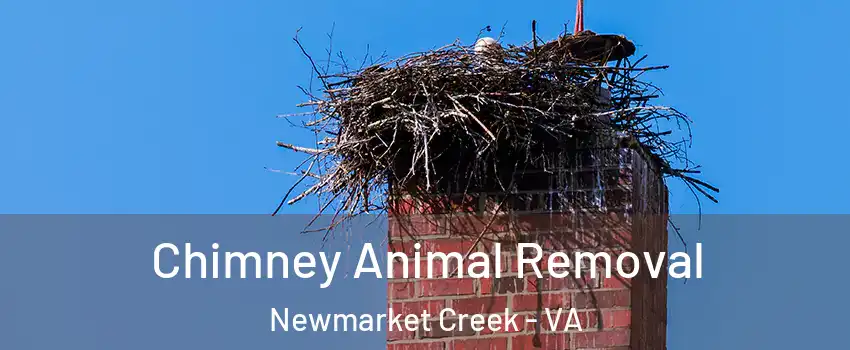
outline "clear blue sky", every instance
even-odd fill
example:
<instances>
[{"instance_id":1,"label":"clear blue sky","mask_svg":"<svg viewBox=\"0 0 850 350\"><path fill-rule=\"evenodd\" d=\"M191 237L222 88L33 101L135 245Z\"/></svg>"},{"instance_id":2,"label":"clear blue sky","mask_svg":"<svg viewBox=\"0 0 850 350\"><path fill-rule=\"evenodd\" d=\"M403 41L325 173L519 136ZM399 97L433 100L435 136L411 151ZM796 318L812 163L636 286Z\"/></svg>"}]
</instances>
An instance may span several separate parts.
<instances>
[{"instance_id":1,"label":"clear blue sky","mask_svg":"<svg viewBox=\"0 0 850 350\"><path fill-rule=\"evenodd\" d=\"M327 46L326 33L336 24L335 48L359 57L367 48L393 56L435 47L457 39L470 44L483 26L507 27L506 43L518 43L529 38L531 19L537 19L542 37L553 38L574 15L575 1L267 1L91 1L6 0L0 4L0 213L270 213L294 178L265 171L264 167L290 170L300 159L274 146L275 140L309 141L313 138L274 116L294 111L303 99L295 85L309 83L310 69L291 40L297 27L312 53L321 54ZM705 179L721 188L720 204L705 204L704 213L850 213L846 140L850 123L844 103L848 70L840 66L848 53L848 2L835 0L786 1L587 0L586 27L597 32L624 33L638 44L638 54L649 54L648 64L670 64L670 70L649 76L666 91L664 101L689 114L695 120L692 158L704 166ZM671 289L671 344L694 348L687 340L716 341L706 348L726 348L722 339L745 337L758 349L753 337L772 337L789 321L797 324L816 319L826 325L846 323L846 316L826 317L821 309L788 317L780 301L802 305L806 284L794 284L768 298L757 290L784 278L780 271L762 274L761 263L777 266L799 246L792 235L770 242L768 251L744 249L765 247L759 236L711 237L715 256L732 255L735 261L710 262L706 270L743 269L740 276L726 276ZM683 186L671 183L671 210L676 213L695 213L698 207ZM700 332L730 316L759 315L755 334L745 324ZM798 271L814 281L832 280L837 275L822 269ZM836 235L830 247L847 246L846 235ZM305 204L285 211L307 213L315 209ZM731 304L741 307L729 312L716 306ZM830 345L814 340L799 346Z\"/></svg>"}]
</instances>

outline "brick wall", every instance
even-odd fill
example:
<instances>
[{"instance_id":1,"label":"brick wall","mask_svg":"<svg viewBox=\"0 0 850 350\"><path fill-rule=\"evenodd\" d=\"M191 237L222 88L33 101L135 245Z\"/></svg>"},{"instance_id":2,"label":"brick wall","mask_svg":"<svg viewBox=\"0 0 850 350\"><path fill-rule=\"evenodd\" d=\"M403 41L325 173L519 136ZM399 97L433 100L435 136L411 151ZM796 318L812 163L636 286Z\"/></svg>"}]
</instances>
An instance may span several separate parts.
<instances>
[{"instance_id":1,"label":"brick wall","mask_svg":"<svg viewBox=\"0 0 850 350\"><path fill-rule=\"evenodd\" d=\"M635 149L615 149L601 155L596 151L594 164L574 164L562 171L546 171L549 180L535 180L536 186L525 186L510 193L480 193L452 199L450 205L438 205L397 198L390 217L390 251L412 253L416 242L420 243L423 258L428 251L468 253L471 249L493 255L493 242L502 242L502 271L516 271L516 242L539 242L550 251L648 251L654 254L667 249L667 192L661 178ZM388 284L389 305L395 312L407 314L428 310L432 315L449 306L459 313L503 313L505 308L519 314L517 328L498 332L465 330L450 332L442 331L436 324L413 331L388 332L386 348L394 350L537 349L664 349L666 341L666 278L651 279L642 273L628 281L615 277L539 278L527 272L519 275L506 273L500 278L402 279L400 273L404 267L397 262ZM540 312L543 308L560 308L577 308L583 330L566 332L549 329L548 322L524 323L524 317L545 318ZM425 261L410 262L410 272L418 263L425 272ZM497 204L502 202L511 203L507 209ZM480 244L473 245L481 235Z\"/></svg>"}]
</instances>

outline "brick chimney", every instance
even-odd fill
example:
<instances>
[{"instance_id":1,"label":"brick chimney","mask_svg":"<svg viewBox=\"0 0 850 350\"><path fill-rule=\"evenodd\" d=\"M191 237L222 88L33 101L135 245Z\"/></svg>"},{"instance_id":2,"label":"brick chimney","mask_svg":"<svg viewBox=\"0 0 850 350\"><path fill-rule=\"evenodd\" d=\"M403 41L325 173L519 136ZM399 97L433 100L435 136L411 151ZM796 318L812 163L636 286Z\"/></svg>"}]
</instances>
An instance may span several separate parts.
<instances>
[{"instance_id":1,"label":"brick chimney","mask_svg":"<svg viewBox=\"0 0 850 350\"><path fill-rule=\"evenodd\" d=\"M462 331L442 331L434 319L429 332L422 326L416 331L394 331L387 334L387 350L455 350L478 349L507 350L542 349L633 350L666 348L666 262L660 278L653 279L646 275L645 265L636 277L626 281L616 277L546 278L539 279L533 274L516 274L516 242L538 242L548 251L596 251L650 253L654 255L667 249L667 190L655 163L639 149L613 142L615 146L572 151L558 166L542 165L536 170L524 170L512 190L500 193L484 191L447 199L442 207L396 193L390 215L389 250L412 252L414 243L421 243L422 260L418 262L425 272L424 255L429 251L468 253L470 249L493 254L493 242L502 242L502 278L469 278L431 279L398 278L403 267L397 262L388 284L388 304L396 313L420 314L423 309L434 315L448 306L459 313L503 314L506 307L518 315L518 328L496 332L471 330L468 326ZM550 329L540 309L577 308L582 331ZM525 323L526 316L537 319L538 323Z\"/></svg>"}]
</instances>

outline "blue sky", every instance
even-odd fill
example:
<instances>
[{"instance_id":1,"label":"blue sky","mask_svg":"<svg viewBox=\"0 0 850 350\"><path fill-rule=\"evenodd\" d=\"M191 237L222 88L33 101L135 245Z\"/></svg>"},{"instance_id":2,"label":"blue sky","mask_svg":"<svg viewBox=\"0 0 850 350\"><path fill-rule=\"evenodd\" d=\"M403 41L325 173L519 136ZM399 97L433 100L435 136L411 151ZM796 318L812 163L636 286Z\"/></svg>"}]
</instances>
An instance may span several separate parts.
<instances>
[{"instance_id":1,"label":"blue sky","mask_svg":"<svg viewBox=\"0 0 850 350\"><path fill-rule=\"evenodd\" d=\"M266 1L80 1L70 2L29 0L0 3L0 40L4 48L0 61L0 151L4 164L0 177L0 213L268 213L294 178L264 171L264 167L290 169L299 159L273 145L279 139L309 142L309 136L274 116L293 111L302 98L295 86L309 82L309 68L290 39L297 28L303 27L302 38L312 52L320 55L327 46L326 33L336 24L335 47L352 56L362 56L368 44L373 52L385 51L391 56L431 48L459 38L470 44L482 27L507 25L507 43L527 40L531 19L539 20L541 36L553 38L574 15L574 1L516 3L505 1L326 1L304 2ZM721 204L705 206L706 213L847 213L850 190L839 181L845 168L844 142L850 121L839 107L846 70L831 67L848 49L841 45L847 4L837 1L809 1L805 5L788 1L636 1L588 0L586 26L598 32L625 33L639 45L639 54L649 54L648 63L672 65L670 70L649 77L665 89L665 101L693 116L696 139L690 155L704 166L705 178L721 188ZM671 184L671 210L680 213L696 213L696 205L681 185ZM288 210L309 213L314 206L306 205Z\"/></svg>"},{"instance_id":2,"label":"blue sky","mask_svg":"<svg viewBox=\"0 0 850 350\"><path fill-rule=\"evenodd\" d=\"M367 48L393 56L434 47L459 39L470 44L483 26L507 27L506 43L518 43L529 38L531 20L537 19L541 36L552 39L574 16L574 1L289 1L72 1L0 1L0 213L269 213L295 178L267 171L263 168L292 169L301 159L275 147L275 140L309 143L313 138L274 116L294 111L303 98L295 86L309 83L310 69L291 39L297 28L310 51L320 55L327 46L326 33L336 25L335 48L360 58ZM689 1L673 0L639 1L587 0L586 26L597 32L625 34L638 45L638 54L649 54L647 64L670 64L670 70L649 76L666 91L665 101L692 116L695 140L690 156L705 167L704 179L721 188L720 204L704 204L704 213L850 213L846 141L850 120L843 106L848 70L840 66L847 50L847 1ZM749 349L762 346L796 348L833 345L826 336L806 340L802 334L841 334L839 330L823 329L847 322L836 304L827 309L786 309L813 300L807 283L794 283L768 294L762 290L791 275L807 277L811 281L834 281L836 272L802 265L780 270L787 256L801 248L796 234L766 241L762 235L743 235L689 236L690 240L705 240L709 255L731 259L706 261L706 270L715 276L691 284L671 286L671 349L729 348L729 340ZM694 199L680 184L671 183L671 210L675 213L697 213ZM829 242L827 249L846 246L850 241L838 231L806 242ZM843 300L837 283L815 298ZM796 330L797 338L775 336L790 324L809 328ZM285 213L310 213L312 203L285 209ZM827 267L845 253L834 251L824 255ZM725 323L729 318L742 320L752 315L752 324Z\"/></svg>"}]
</instances>

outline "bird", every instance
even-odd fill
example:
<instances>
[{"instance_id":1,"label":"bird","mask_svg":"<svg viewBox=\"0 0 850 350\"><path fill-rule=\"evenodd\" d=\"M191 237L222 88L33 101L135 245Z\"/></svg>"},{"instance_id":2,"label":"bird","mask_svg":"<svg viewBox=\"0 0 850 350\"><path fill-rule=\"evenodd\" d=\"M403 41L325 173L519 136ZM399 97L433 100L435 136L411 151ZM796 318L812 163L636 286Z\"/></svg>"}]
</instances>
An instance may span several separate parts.
<instances>
[{"instance_id":1,"label":"bird","mask_svg":"<svg viewBox=\"0 0 850 350\"><path fill-rule=\"evenodd\" d=\"M474 46L474 52L477 54L482 54L496 48L500 51L502 49L500 44L492 37L482 37L477 40Z\"/></svg>"},{"instance_id":2,"label":"bird","mask_svg":"<svg viewBox=\"0 0 850 350\"><path fill-rule=\"evenodd\" d=\"M497 68L503 66L505 58L505 52L501 45L494 39L490 37L482 37L476 41L474 48L475 58L474 60L479 67L491 69Z\"/></svg>"}]
</instances>

